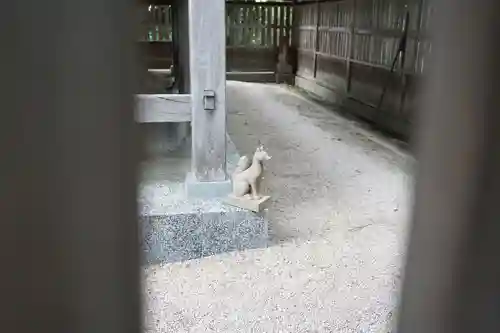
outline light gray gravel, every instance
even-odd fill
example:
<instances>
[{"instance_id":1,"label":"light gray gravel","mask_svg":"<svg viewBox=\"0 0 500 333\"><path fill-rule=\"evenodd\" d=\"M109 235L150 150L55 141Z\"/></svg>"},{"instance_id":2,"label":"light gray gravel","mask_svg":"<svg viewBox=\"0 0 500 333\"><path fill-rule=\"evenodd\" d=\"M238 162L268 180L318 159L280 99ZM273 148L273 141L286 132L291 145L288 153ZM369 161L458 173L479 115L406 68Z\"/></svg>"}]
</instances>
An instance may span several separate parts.
<instances>
[{"instance_id":1,"label":"light gray gravel","mask_svg":"<svg viewBox=\"0 0 500 333\"><path fill-rule=\"evenodd\" d=\"M270 222L273 246L269 248L230 253L179 263L146 267L144 271L145 305L145 332L389 332L394 318L411 200L412 182L411 171L412 159L383 139L366 132L361 126L301 97L283 86L228 82L228 132L241 153L250 154L261 139L272 158L268 165L264 189L273 196L267 215Z\"/></svg>"}]
</instances>

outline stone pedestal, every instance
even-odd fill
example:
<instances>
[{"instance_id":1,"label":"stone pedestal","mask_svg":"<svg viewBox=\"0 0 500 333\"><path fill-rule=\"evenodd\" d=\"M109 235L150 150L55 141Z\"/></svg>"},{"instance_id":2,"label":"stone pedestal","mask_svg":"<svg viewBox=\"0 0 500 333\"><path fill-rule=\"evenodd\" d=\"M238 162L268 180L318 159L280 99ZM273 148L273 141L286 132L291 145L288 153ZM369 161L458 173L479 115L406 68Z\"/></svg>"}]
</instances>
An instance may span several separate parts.
<instances>
[{"instance_id":1,"label":"stone pedestal","mask_svg":"<svg viewBox=\"0 0 500 333\"><path fill-rule=\"evenodd\" d=\"M155 213L142 215L140 219L141 233L141 246L143 253L143 264L153 264L163 262L175 262L203 257L225 252L239 250L263 247L267 247L268 231L268 225L266 220L261 216L252 212L236 207L229 207L216 200L209 200L205 201L188 201L181 203L177 203L162 214Z\"/></svg>"}]
</instances>

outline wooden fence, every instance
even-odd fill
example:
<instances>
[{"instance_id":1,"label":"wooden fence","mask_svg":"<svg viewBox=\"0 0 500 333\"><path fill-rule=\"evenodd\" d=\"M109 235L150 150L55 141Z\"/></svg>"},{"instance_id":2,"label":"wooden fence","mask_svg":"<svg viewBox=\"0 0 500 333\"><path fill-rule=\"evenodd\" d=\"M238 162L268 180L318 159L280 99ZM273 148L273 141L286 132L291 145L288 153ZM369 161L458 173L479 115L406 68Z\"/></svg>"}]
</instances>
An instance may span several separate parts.
<instances>
[{"instance_id":1,"label":"wooden fence","mask_svg":"<svg viewBox=\"0 0 500 333\"><path fill-rule=\"evenodd\" d=\"M141 11L140 32L139 41L155 42L170 42L172 39L172 13L171 6L167 5L143 5L138 9Z\"/></svg>"},{"instance_id":2,"label":"wooden fence","mask_svg":"<svg viewBox=\"0 0 500 333\"><path fill-rule=\"evenodd\" d=\"M304 2L295 7L296 44L298 52L297 84L327 99L345 106L359 115L377 123L386 129L405 136L408 134L416 98L416 83L425 66L426 60L430 47L427 37L430 14L429 0L344 0L338 1ZM404 68L391 75L389 69L397 51L407 9L410 14L408 40ZM383 86L387 84L388 89L379 113L377 110Z\"/></svg>"},{"instance_id":3,"label":"wooden fence","mask_svg":"<svg viewBox=\"0 0 500 333\"><path fill-rule=\"evenodd\" d=\"M232 72L274 72L276 64L276 52L279 42L284 35L291 44L292 32L293 9L291 4L275 2L267 3L239 2L228 2L226 6L227 22L227 71ZM145 42L145 46L150 65L156 67L164 65L171 60L172 24L172 11L170 6L153 6L142 5L141 9L141 25L139 40Z\"/></svg>"},{"instance_id":4,"label":"wooden fence","mask_svg":"<svg viewBox=\"0 0 500 333\"><path fill-rule=\"evenodd\" d=\"M168 5L141 5L138 7L139 19L139 32L138 39L141 43L141 51L146 62L146 68L168 68L172 65L173 61L172 28L172 8Z\"/></svg>"},{"instance_id":5,"label":"wooden fence","mask_svg":"<svg viewBox=\"0 0 500 333\"><path fill-rule=\"evenodd\" d=\"M430 45L428 40L429 24L432 8L429 0L305 0L297 4L273 2L246 2L239 0L233 0L226 3L227 51L227 72L244 72L273 73L276 67L277 49L283 38L297 49L297 85L348 108L360 116L375 122L389 130L402 135L408 134L416 101L417 83L426 66ZM172 15L170 6L143 6L143 17L140 40L145 41L150 68L169 68L172 57ZM389 69L396 53L407 9L410 14L408 40L404 69L390 75ZM377 109L383 87L388 86L380 111Z\"/></svg>"},{"instance_id":6,"label":"wooden fence","mask_svg":"<svg viewBox=\"0 0 500 333\"><path fill-rule=\"evenodd\" d=\"M282 37L287 37L288 43L292 42L293 6L289 3L260 3L228 2L226 6L227 16L227 71L255 72L274 72L277 59L277 48Z\"/></svg>"}]
</instances>

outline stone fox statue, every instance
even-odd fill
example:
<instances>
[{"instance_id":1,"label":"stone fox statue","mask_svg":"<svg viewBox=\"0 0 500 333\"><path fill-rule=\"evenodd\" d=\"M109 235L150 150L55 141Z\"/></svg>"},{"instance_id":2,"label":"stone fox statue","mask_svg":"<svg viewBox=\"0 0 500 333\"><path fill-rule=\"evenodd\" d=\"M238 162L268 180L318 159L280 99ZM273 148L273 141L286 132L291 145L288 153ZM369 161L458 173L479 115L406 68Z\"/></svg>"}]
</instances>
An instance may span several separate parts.
<instances>
[{"instance_id":1,"label":"stone fox statue","mask_svg":"<svg viewBox=\"0 0 500 333\"><path fill-rule=\"evenodd\" d=\"M263 161L271 160L271 158L264 149L262 145L255 150L251 166L248 159L246 156L242 156L239 161L237 167L232 176L233 188L233 196L238 197L242 197L249 196L253 199L258 200L260 199L259 186L262 178L263 168Z\"/></svg>"}]
</instances>

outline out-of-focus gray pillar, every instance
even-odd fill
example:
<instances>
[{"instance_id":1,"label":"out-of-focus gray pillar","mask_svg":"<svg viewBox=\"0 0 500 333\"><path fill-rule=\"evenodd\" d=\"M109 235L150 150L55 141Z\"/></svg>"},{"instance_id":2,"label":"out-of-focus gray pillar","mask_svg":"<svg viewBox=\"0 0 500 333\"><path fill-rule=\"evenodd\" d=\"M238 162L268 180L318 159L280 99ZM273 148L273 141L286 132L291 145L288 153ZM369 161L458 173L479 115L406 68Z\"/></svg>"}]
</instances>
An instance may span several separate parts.
<instances>
[{"instance_id":1,"label":"out-of-focus gray pillar","mask_svg":"<svg viewBox=\"0 0 500 333\"><path fill-rule=\"evenodd\" d=\"M429 70L430 76L427 86L418 129L418 157L419 161L413 230L411 234L399 320L399 333L423 333L500 332L500 235L500 93L500 52L497 41L500 34L500 2L496 0L471 1L461 0L435 1L437 6L434 20L433 63Z\"/></svg>"},{"instance_id":2,"label":"out-of-focus gray pillar","mask_svg":"<svg viewBox=\"0 0 500 333\"><path fill-rule=\"evenodd\" d=\"M0 52L0 68L2 117L0 133L1 140L0 205L2 269L1 278L1 332L8 332L115 333L140 332L139 268L136 199L136 150L138 146L133 111L133 93L134 38L136 15L133 1L121 0L77 0L33 1L5 1L0 11L0 28L3 46Z\"/></svg>"}]
</instances>

